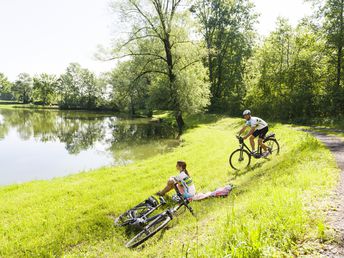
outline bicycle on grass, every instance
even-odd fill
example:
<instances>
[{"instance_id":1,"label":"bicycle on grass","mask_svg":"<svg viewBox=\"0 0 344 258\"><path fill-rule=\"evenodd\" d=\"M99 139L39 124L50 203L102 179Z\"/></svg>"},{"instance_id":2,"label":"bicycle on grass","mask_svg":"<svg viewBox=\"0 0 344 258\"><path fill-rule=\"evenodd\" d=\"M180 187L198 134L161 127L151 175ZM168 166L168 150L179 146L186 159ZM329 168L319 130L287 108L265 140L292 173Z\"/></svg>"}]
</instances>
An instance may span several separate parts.
<instances>
[{"instance_id":1,"label":"bicycle on grass","mask_svg":"<svg viewBox=\"0 0 344 258\"><path fill-rule=\"evenodd\" d=\"M258 153L253 153L248 146L244 143L244 139L240 136L236 136L239 141L240 145L239 149L235 150L230 156L229 159L229 163L231 167L235 170L240 170L245 168L249 166L251 161L252 156L257 159L262 158L263 150L261 146L259 146L259 148ZM264 138L263 142L269 149L270 155L278 155L280 150L280 147L278 142L275 137L275 133L271 133Z\"/></svg>"},{"instance_id":2,"label":"bicycle on grass","mask_svg":"<svg viewBox=\"0 0 344 258\"><path fill-rule=\"evenodd\" d=\"M177 212L181 207L186 207L194 217L194 213L192 208L189 204L189 200L183 197L178 188L176 183L174 186L176 192L176 196L172 197L173 201L177 203L173 208L170 208L157 215L151 216L153 212L166 203L163 197L160 197L160 205L154 197L151 197L147 200L143 202L119 216L115 221L115 224L119 226L135 226L139 228L140 232L136 234L133 238L126 243L126 247L133 248L138 246L153 236L168 225L169 222L175 217Z\"/></svg>"}]
</instances>

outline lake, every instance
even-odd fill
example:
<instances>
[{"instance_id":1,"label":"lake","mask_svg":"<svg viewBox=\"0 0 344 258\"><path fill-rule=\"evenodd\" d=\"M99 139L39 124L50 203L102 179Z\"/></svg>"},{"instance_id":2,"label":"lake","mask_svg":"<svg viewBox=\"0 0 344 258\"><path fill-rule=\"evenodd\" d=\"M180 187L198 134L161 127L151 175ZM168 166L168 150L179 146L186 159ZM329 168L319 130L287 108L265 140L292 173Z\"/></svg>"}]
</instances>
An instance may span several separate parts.
<instances>
[{"instance_id":1,"label":"lake","mask_svg":"<svg viewBox=\"0 0 344 258\"><path fill-rule=\"evenodd\" d=\"M0 185L6 185L14 183L20 183L33 180L49 179L98 168L105 166L113 166L124 165L170 151L180 143L175 138L175 130L170 126L164 123L152 121L148 119L130 119L110 114L77 111L39 110L23 109L0 109Z\"/></svg>"}]
</instances>

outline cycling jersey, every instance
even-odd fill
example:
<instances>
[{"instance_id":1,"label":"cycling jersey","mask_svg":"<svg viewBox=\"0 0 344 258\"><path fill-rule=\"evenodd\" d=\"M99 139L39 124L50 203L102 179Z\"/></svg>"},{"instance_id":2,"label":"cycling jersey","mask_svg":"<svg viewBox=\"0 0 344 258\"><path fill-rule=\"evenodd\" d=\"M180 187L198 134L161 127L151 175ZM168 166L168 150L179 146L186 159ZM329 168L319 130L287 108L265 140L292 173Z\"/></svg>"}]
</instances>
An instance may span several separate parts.
<instances>
[{"instance_id":1,"label":"cycling jersey","mask_svg":"<svg viewBox=\"0 0 344 258\"><path fill-rule=\"evenodd\" d=\"M185 171L181 171L179 175L175 177L175 179L178 183L179 185L182 189L181 193L183 194L185 198L189 198L194 196L196 194L196 190L192 180L191 177L188 176Z\"/></svg>"},{"instance_id":2,"label":"cycling jersey","mask_svg":"<svg viewBox=\"0 0 344 258\"><path fill-rule=\"evenodd\" d=\"M252 127L256 127L256 130L260 130L268 126L268 125L263 119L256 117L251 117L250 120L246 121L246 125L252 128Z\"/></svg>"}]
</instances>

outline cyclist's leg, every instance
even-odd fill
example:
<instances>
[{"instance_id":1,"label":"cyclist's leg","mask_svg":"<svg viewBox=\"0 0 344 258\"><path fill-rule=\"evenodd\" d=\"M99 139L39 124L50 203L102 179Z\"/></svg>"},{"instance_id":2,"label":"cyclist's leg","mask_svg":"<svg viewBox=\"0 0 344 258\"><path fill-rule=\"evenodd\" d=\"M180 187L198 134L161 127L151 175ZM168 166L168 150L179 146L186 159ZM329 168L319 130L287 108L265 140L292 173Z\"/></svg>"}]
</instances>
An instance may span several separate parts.
<instances>
[{"instance_id":1,"label":"cyclist's leg","mask_svg":"<svg viewBox=\"0 0 344 258\"><path fill-rule=\"evenodd\" d=\"M267 151L268 150L267 146L263 143L263 141L268 131L268 127L266 127L262 129L260 134L259 137L258 144L262 147L264 151Z\"/></svg>"},{"instance_id":2,"label":"cyclist's leg","mask_svg":"<svg viewBox=\"0 0 344 258\"><path fill-rule=\"evenodd\" d=\"M250 143L252 150L253 153L255 150L255 136L253 135L251 135L249 139L250 139Z\"/></svg>"},{"instance_id":3,"label":"cyclist's leg","mask_svg":"<svg viewBox=\"0 0 344 258\"><path fill-rule=\"evenodd\" d=\"M254 131L252 135L250 137L250 145L251 143L252 152L256 151L255 150L255 139L259 134L259 130L255 130L257 131Z\"/></svg>"},{"instance_id":4,"label":"cyclist's leg","mask_svg":"<svg viewBox=\"0 0 344 258\"><path fill-rule=\"evenodd\" d=\"M158 192L157 191L157 195L161 196L165 195L165 194L173 189L174 189L175 180L172 176L167 182L167 184L164 189Z\"/></svg>"},{"instance_id":5,"label":"cyclist's leg","mask_svg":"<svg viewBox=\"0 0 344 258\"><path fill-rule=\"evenodd\" d=\"M258 145L261 146L264 151L267 151L267 146L263 143L263 139L259 137L258 141Z\"/></svg>"}]
</instances>

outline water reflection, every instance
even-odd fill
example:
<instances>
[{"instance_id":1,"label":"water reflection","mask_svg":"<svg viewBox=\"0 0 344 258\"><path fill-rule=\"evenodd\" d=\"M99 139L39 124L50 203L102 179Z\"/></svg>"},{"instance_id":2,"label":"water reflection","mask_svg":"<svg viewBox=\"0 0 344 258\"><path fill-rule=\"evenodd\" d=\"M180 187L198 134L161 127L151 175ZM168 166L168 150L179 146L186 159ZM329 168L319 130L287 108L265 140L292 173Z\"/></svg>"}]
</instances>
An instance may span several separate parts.
<instances>
[{"instance_id":1,"label":"water reflection","mask_svg":"<svg viewBox=\"0 0 344 258\"><path fill-rule=\"evenodd\" d=\"M35 179L46 179L108 165L124 164L168 151L179 143L174 140L175 132L170 126L163 123L151 122L146 119L140 119L130 120L104 114L64 111L24 110L0 109L0 184L6 184L27 181Z\"/></svg>"}]
</instances>

